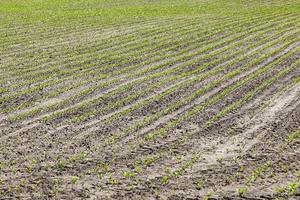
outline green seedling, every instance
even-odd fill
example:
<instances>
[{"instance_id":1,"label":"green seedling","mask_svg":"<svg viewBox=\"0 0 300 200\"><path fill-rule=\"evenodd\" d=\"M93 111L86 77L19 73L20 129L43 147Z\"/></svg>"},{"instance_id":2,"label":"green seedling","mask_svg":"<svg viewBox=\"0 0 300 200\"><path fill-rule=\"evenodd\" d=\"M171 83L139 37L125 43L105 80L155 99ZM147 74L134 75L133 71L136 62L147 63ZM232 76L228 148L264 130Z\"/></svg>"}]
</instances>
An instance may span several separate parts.
<instances>
[{"instance_id":1,"label":"green seedling","mask_svg":"<svg viewBox=\"0 0 300 200\"><path fill-rule=\"evenodd\" d=\"M237 190L238 194L240 197L244 197L247 191L247 188L245 187L241 187L243 188L238 188Z\"/></svg>"},{"instance_id":2,"label":"green seedling","mask_svg":"<svg viewBox=\"0 0 300 200\"><path fill-rule=\"evenodd\" d=\"M130 171L123 171L122 174L125 178L131 178L135 176L135 173Z\"/></svg>"},{"instance_id":3,"label":"green seedling","mask_svg":"<svg viewBox=\"0 0 300 200\"><path fill-rule=\"evenodd\" d=\"M170 176L166 175L164 176L160 179L160 183L161 185L165 185L169 183L170 179Z\"/></svg>"},{"instance_id":4,"label":"green seedling","mask_svg":"<svg viewBox=\"0 0 300 200\"><path fill-rule=\"evenodd\" d=\"M204 185L204 182L200 180L196 181L195 180L194 184L197 190L199 190L203 189Z\"/></svg>"},{"instance_id":5,"label":"green seedling","mask_svg":"<svg viewBox=\"0 0 300 200\"><path fill-rule=\"evenodd\" d=\"M76 176L71 176L70 179L71 184L73 184L73 185L77 183L78 179L78 177Z\"/></svg>"}]
</instances>

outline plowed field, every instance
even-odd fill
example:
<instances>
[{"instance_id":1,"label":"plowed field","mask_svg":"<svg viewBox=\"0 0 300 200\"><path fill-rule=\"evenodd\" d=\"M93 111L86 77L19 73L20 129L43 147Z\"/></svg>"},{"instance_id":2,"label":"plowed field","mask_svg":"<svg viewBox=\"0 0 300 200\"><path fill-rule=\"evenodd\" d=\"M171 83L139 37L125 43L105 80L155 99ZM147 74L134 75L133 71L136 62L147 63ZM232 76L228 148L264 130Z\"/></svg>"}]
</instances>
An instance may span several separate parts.
<instances>
[{"instance_id":1,"label":"plowed field","mask_svg":"<svg viewBox=\"0 0 300 200\"><path fill-rule=\"evenodd\" d=\"M209 1L203 0L163 1L129 0L77 0L50 1L28 0L0 0L0 199L232 199L300 199L300 2L296 0L271 0L265 1L223 0Z\"/></svg>"}]
</instances>

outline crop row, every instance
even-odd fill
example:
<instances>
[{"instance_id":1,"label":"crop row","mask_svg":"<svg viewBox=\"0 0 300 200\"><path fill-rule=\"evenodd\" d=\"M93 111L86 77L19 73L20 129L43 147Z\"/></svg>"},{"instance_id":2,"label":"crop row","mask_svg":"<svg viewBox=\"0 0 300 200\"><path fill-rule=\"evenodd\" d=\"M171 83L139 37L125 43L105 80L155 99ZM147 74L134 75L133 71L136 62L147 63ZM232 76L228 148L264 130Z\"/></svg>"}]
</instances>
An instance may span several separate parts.
<instances>
[{"instance_id":1,"label":"crop row","mask_svg":"<svg viewBox=\"0 0 300 200\"><path fill-rule=\"evenodd\" d=\"M165 26L158 26L150 30L148 29L143 30L141 26L137 28L142 29L138 34L133 31L128 34L125 30L122 34L118 33L117 35L112 34L108 34L109 38L105 38L102 34L101 37L102 38L96 37L97 42L93 41L85 42L83 47L77 48L75 52L74 49L68 48L64 51L61 49L56 49L53 47L47 47L55 52L51 55L51 57L60 56L59 59L63 54L63 58L71 57L77 55L81 55L80 59L84 54L93 52L95 54L99 50L103 51L103 50L111 48L114 50L114 48L120 48L120 46L125 46L135 41L138 35L142 38L146 38L147 36L151 36L156 34L163 33L167 29L174 29L180 25L184 27L189 27L198 23L194 22L188 22L183 21L184 25L180 24L176 24L172 23ZM37 47L37 49L43 49L41 53L46 55L39 55L39 60L42 62L35 63L35 66L28 65L33 63L29 63L26 65L21 67L26 69L22 72L25 72L29 70L33 70L36 69L41 68L40 64L45 60L40 58L49 58L48 52L41 47ZM36 52L27 52L27 56L33 54ZM12 65L8 70L14 69ZM58 41L59 48L62 44ZM23 59L21 63L26 64L26 63ZM123 40L123 43L119 42ZM27 66L30 66L28 70ZM13 70L11 74L14 74ZM28 59L29 61L33 59ZM78 44L75 45L78 46ZM145 26L148 24L144 25Z\"/></svg>"},{"instance_id":2,"label":"crop row","mask_svg":"<svg viewBox=\"0 0 300 200\"><path fill-rule=\"evenodd\" d=\"M161 81L159 81L152 85L149 85L147 89L139 92L135 91L132 95L129 96L124 99L120 99L116 102L111 102L106 106L96 110L91 108L91 111L87 112L87 107L84 108L85 112L83 115L76 117L76 119L81 121L86 119L91 116L97 115L107 109L114 110L116 109L118 105L125 105L131 101L127 101L131 99L136 99L137 96L142 96L143 92L149 94L153 88L158 88L156 87L161 86L161 82L165 83L169 83L175 80L176 82L175 86L171 85L173 89L167 90L165 87L163 91L161 91L159 96L150 96L149 98L152 100L158 101L167 94L169 94L184 87L188 87L191 83L196 84L195 79L192 78L190 76L194 77L195 76L202 71L212 67L219 63L225 64L235 58L235 56L240 55L248 50L255 45L250 45L250 47L240 49L236 51L232 51L226 54L226 56L220 56L219 58L206 63L200 66L196 65L196 69L185 72L183 72L178 75L173 76L165 78ZM236 45L239 43L243 43L244 44L254 38L251 38L244 40L239 41L228 46L232 47L233 44ZM184 63L184 65L189 66L193 63L197 63L200 59L195 60L191 60L193 61ZM150 103L149 99L140 103L144 106ZM218 52L209 55L213 58ZM193 80L190 82L187 81L186 78L190 78ZM176 81L183 79L184 84L181 84L181 81ZM252 36L256 39L259 35ZM205 76L203 76L201 80L205 78ZM279 31L276 35L280 34ZM92 107L91 103L89 106ZM223 69L225 68L220 68Z\"/></svg>"},{"instance_id":3,"label":"crop row","mask_svg":"<svg viewBox=\"0 0 300 200\"><path fill-rule=\"evenodd\" d=\"M165 125L161 128L155 130L147 134L150 136L145 137L144 140L135 140L133 144L129 144L123 145L123 147L127 146L136 147L142 144L145 144L149 139L153 139L158 136L163 136L167 131L173 127L177 126L181 122L186 120L196 113L213 104L221 99L231 92L245 84L257 78L257 77L271 69L274 64L278 64L279 63L284 59L288 58L294 54L300 49L298 48L297 48L292 51L286 54L280 58L259 69L253 73L252 73L247 77L228 87L222 91L222 92L215 95L206 101L206 102L196 106L191 110L187 111L175 120L174 119ZM270 84L270 80L266 80L259 89L261 90L269 84ZM278 76L274 79L273 78L271 82L276 80L276 78L278 78L288 72L288 71L285 70L284 72L280 72ZM271 55L277 52L280 52L282 49L282 47L273 51ZM289 45L296 41L292 41L287 44L283 45L285 47ZM256 64L256 62L252 62L252 66ZM249 95L245 95L247 96L247 100L249 100ZM252 91L247 94L252 94L253 91ZM263 58L269 57L270 55L268 55ZM286 68L290 70L293 68L291 67L290 68ZM294 67L298 65L293 65L293 67ZM239 69L237 70L241 71L243 70ZM234 72L238 74L238 71ZM121 153L120 152L121 155L125 152ZM246 101L241 101L244 102Z\"/></svg>"},{"instance_id":4,"label":"crop row","mask_svg":"<svg viewBox=\"0 0 300 200\"><path fill-rule=\"evenodd\" d=\"M236 75L240 74L248 69L252 66L254 66L266 59L271 55L276 53L278 50L262 56L257 60L251 62L245 66L241 69L239 68L232 72L229 72L228 75L224 75L222 78L215 81L196 91L189 96L181 99L177 102L172 104L171 106L161 110L152 115L141 118L128 128L123 129L127 134L136 132L139 129L146 126L154 121L159 119L164 116L169 114L183 106L190 104L194 100L201 96L206 91L216 86L226 80ZM150 101L158 100L158 101L166 95L169 94L175 90L180 88L180 84L175 86L159 94L153 96L137 104L133 105L133 106L111 116L100 122L103 124L109 124L113 121L134 111L148 104L152 102ZM248 55L244 55L239 57L238 61L232 60L225 65L218 68L212 69L211 70L194 77L193 78L182 83L181 87L185 87L196 83L208 77L216 75L218 73L223 71L234 64L240 62L249 58L254 55L260 53L255 51ZM284 38L280 38L268 44L265 48L271 47ZM280 50L284 49L287 46L284 46L279 49ZM94 127L97 124L93 124ZM194 72L196 71L192 71L191 74Z\"/></svg>"},{"instance_id":5,"label":"crop row","mask_svg":"<svg viewBox=\"0 0 300 200\"><path fill-rule=\"evenodd\" d=\"M209 120L203 124L205 125L203 126L208 126L212 123L216 121L225 114L235 109L236 109L250 100L257 94L261 92L267 87L281 77L291 72L300 66L300 61L298 60L290 66L285 68L277 73L276 75L264 81L257 87L249 91L241 98L227 106L226 108L220 111ZM171 178L175 178L182 174L187 168L183 168L181 165L178 169L174 170L170 174L162 176L160 182L164 185L168 183ZM191 167L196 162L193 157L192 159L185 162L185 163L188 164L183 166ZM297 131L296 133L289 136L287 140L287 141L292 140L296 140L294 139L299 137L298 136ZM299 48L297 48L291 53L290 53L286 55L290 56L294 53L299 51ZM257 74L261 74L261 72L263 73L267 70L265 69L261 69L263 70L254 75L255 76L257 77ZM192 153L192 155L199 155L199 151L198 153ZM187 153L187 155L191 155L191 153ZM141 162L139 161L134 161L139 163ZM252 78L250 79L254 78L250 76ZM248 79L247 82L249 81Z\"/></svg>"},{"instance_id":6,"label":"crop row","mask_svg":"<svg viewBox=\"0 0 300 200\"><path fill-rule=\"evenodd\" d=\"M25 70L17 71L17 73L23 75L20 77L15 78L21 78L25 80L29 77L33 78L35 80L29 80L20 84L14 84L13 87L14 88L22 86L27 84L25 83L36 83L35 77L38 77L38 80L44 80L40 77L41 75L44 79L49 78L49 72L56 72L57 76L61 77L72 74L76 72L84 73L86 69L101 68L102 72L105 69L111 69L113 63L118 63L118 66L123 66L129 61L131 61L134 55L141 55L146 52L153 56L153 51L167 45L175 44L178 42L184 40L179 36L190 34L198 30L198 27L188 29L182 28L178 34L172 34L169 37L160 35L160 39L156 40L156 44L153 46L149 46L151 43L151 37L145 37L146 39L141 38L137 39L138 38L130 39L134 41L133 46L131 43L127 46L118 44L112 44L106 41L105 42L108 46L114 45L115 48L111 49L106 54L107 49L97 45L97 49L89 47L89 52L83 53L79 51L79 52L73 55L62 63L57 63L52 67L45 69L41 71L33 71L32 68L26 68ZM39 59L39 62L34 65L41 67L44 62L43 60ZM157 36L154 30L150 32L154 37L158 37ZM126 45L126 39L120 42ZM32 71L29 74L24 74L24 72L29 72L28 70ZM60 67L59 73L57 65L61 66ZM123 59L117 59L121 55ZM146 56L145 54L142 58L144 59ZM106 64L105 68L102 67ZM66 53L63 52L65 56ZM80 52L79 56L77 54ZM170 48L165 49L169 50Z\"/></svg>"},{"instance_id":7,"label":"crop row","mask_svg":"<svg viewBox=\"0 0 300 200\"><path fill-rule=\"evenodd\" d=\"M37 48L52 48L58 45L62 44L66 44L69 42L56 43L54 39L65 41L72 35L84 35L88 31L96 32L105 30L107 34L105 33L106 39L110 38L116 30L123 30L124 33L134 33L133 29L138 29L144 26L152 26L157 24L157 20L148 19L150 20L146 20L141 23L143 24L131 21L125 22L121 24L117 22L113 22L108 24L103 24L103 27L99 24L94 24L83 22L78 28L77 24L75 27L71 26L66 27L52 28L50 31L51 26L46 27L37 26L34 28L27 29L30 27L26 26L22 32L21 32L14 28L12 34L7 28L5 32L6 33L2 33L7 36L0 39L5 40L8 42L1 41L2 47L6 46L11 45L18 42L18 45L24 45L28 43L27 39L40 41L44 41L43 43L32 47ZM3 54L6 56L11 56L17 53L23 53L18 49L15 51L9 53L11 54ZM173 21L175 19L169 18L164 19L164 23L168 23ZM29 38L25 37L32 32L33 36ZM181 18L177 18L178 21L185 20ZM31 52L26 50L26 54L27 53ZM19 38L22 37L23 41ZM13 36L8 36L11 34ZM29 50L31 50L29 45ZM34 30L35 32L31 31Z\"/></svg>"},{"instance_id":8,"label":"crop row","mask_svg":"<svg viewBox=\"0 0 300 200\"><path fill-rule=\"evenodd\" d=\"M81 58L84 54L93 52L93 54L100 54L99 50L103 51L103 50L108 48L112 48L113 51L115 47L116 48L118 49L122 46L126 46L128 42L135 42L137 38L136 39L137 34L142 39L147 37L145 36L152 36L159 33L163 33L166 29L173 29L173 31L177 29L179 24L183 27L182 28L186 27L187 28L200 23L200 22L195 21L197 22L182 23L184 24L180 23L178 24L172 23L166 26L159 26L151 29L147 29L143 32L139 31L139 34L135 33L137 32L133 32L129 35L125 34L116 36L118 37L113 37L110 39L104 39L97 42L86 43L84 44L86 45L81 48L76 49L76 52L72 51L68 52L62 52L64 56L68 56L69 57L73 55L77 55L80 54ZM61 54L56 53L60 56ZM144 43L139 43L142 44Z\"/></svg>"},{"instance_id":9,"label":"crop row","mask_svg":"<svg viewBox=\"0 0 300 200\"><path fill-rule=\"evenodd\" d=\"M25 93L26 95L26 92L22 92ZM29 89L32 90L32 89L33 88ZM91 89L90 88L90 90L91 90Z\"/></svg>"},{"instance_id":10,"label":"crop row","mask_svg":"<svg viewBox=\"0 0 300 200\"><path fill-rule=\"evenodd\" d=\"M136 41L138 45L144 44L141 46L139 46L139 49L142 49L142 52L139 51L140 55L141 54L145 52L154 51L166 45L167 44L163 43L156 48L152 47L150 42L150 45L149 42L149 38L146 38L146 42L139 41L141 40ZM116 56L112 57L114 55L121 55L120 52L116 51L113 51L113 49L109 52L113 52L108 55L105 55L105 57L109 58L108 62L111 62L112 58L114 60L116 60ZM182 32L182 29L180 32L181 34L180 35L187 35L187 33L191 33L193 31L197 30L197 27L195 30L195 28L191 30L188 30L187 28L186 32L185 32L181 33ZM89 59L87 61L86 59L83 61L89 63L94 59L92 55L88 55ZM118 45L114 45L118 48L125 52L130 52L130 49L129 49L118 47ZM94 57L95 55L98 56L99 54L100 53L96 51L92 48L93 51L91 51L91 48L89 49L92 53L93 52ZM65 70L64 69L61 75L70 74L75 71L74 70L70 70L71 73L65 72ZM122 55L123 58L133 57L129 54L124 54L127 56ZM159 40L155 42L159 44L160 44L159 41L165 41L166 38L162 38ZM72 62L71 66L77 66L76 62L72 61L71 64ZM177 40L178 41L183 42L181 37L179 41L178 39L175 41L174 42L175 45ZM101 60L104 60L103 63L104 65L106 61L102 56ZM68 69L68 66L64 66L61 68L65 69ZM146 45L150 46L150 49L146 48L144 48L145 46ZM83 66L79 64L81 68L80 69L83 70L84 68ZM85 55L80 55L80 58L84 58ZM30 76L30 77L34 77L33 75L36 73L31 74L30 72ZM121 66L127 63L120 63ZM177 37L176 33L174 37L172 36L171 38ZM176 49L176 46L172 48L172 49ZM98 66L102 64L98 63L97 63ZM187 38L185 38L185 40L189 39L189 37ZM76 69L77 73L79 70L79 69ZM76 57L76 59L78 58L79 60L79 57ZM97 60L100 60L98 57ZM169 48L166 50L170 50ZM29 75L25 75L28 77ZM171 44L166 43L169 45ZM85 63L80 63L82 64L84 64ZM68 61L70 61L69 58ZM40 73L36 74L39 75L39 74ZM125 41L120 41L123 42Z\"/></svg>"},{"instance_id":11,"label":"crop row","mask_svg":"<svg viewBox=\"0 0 300 200\"><path fill-rule=\"evenodd\" d=\"M94 57L95 55L97 56L99 55L98 52L94 51L97 49L92 48L88 48L89 50L89 52L93 52L93 53ZM88 56L89 57L89 61L91 61L93 57L93 56L89 55L90 54L86 55L82 55L82 53L80 58L84 58L84 56ZM68 69L68 66L60 66L63 68L63 72L65 68ZM118 42L122 42L123 43L127 41L122 40L117 40ZM141 45L141 44L143 45L145 44L141 43L138 39L137 43ZM114 46L119 49L123 49L117 45ZM84 66L79 66L82 68L80 68L81 70L84 69ZM127 49L122 51L129 52L127 51L131 49ZM114 55L120 55L117 53L113 52ZM95 47L99 48L99 46L97 43ZM73 66L77 63L73 63L73 61L71 66ZM164 41L162 40L166 38L162 38L159 40ZM30 74L32 78L32 75L34 75L34 74ZM106 43L107 43L107 41L103 42ZM85 59L84 62L87 62ZM65 71L64 74L67 74ZM192 32L188 32L186 33L190 33ZM193 29L192 29L192 30L196 31ZM100 48L101 50L101 45ZM112 55L111 53L110 56ZM29 76L28 74L27 76ZM205 34L205 31L204 32ZM108 43L109 45L109 42Z\"/></svg>"},{"instance_id":12,"label":"crop row","mask_svg":"<svg viewBox=\"0 0 300 200\"><path fill-rule=\"evenodd\" d=\"M129 128L132 130L136 130L136 128L146 125L152 121L159 118L164 115L165 112L167 111L171 112L174 108L173 109L171 108L172 109L163 110L163 112L160 112L154 116L151 117L151 116L146 119L148 120L143 119L138 123L136 123L133 127ZM199 76L203 78L208 76L209 75L213 75L213 73L220 72L225 69L227 69L224 67L216 71L209 72L201 76ZM275 43L279 41L277 40L270 44L269 45L270 48ZM179 109L180 105L182 106L182 103L185 101L181 101L181 104L175 104ZM233 62L235 61L230 61L232 62L228 63L227 67L235 63ZM240 57L245 59L247 58L245 55L244 57ZM123 117L125 113L126 115L126 112L123 112ZM157 97L156 95L155 98L151 98L154 99L158 98ZM190 82L190 84L194 83L196 82ZM203 90L203 89L199 91L205 92ZM269 55L267 55L263 58L265 58ZM112 117L116 117L118 115L116 115ZM138 105L141 106L142 106L142 104ZM280 39L284 39L284 36L283 38ZM104 122L107 123L108 121ZM201 71L200 68L199 71ZM191 71L194 72L196 71ZM196 80L195 78L194 81ZM241 60L243 60L242 58ZM185 98L184 100L186 100ZM134 126L135 128L133 128ZM176 107L175 108L176 110ZM141 124L142 123L144 124Z\"/></svg>"},{"instance_id":13,"label":"crop row","mask_svg":"<svg viewBox=\"0 0 300 200\"><path fill-rule=\"evenodd\" d=\"M75 98L73 96L73 100L75 99L79 96L81 96L85 93L93 91L95 91L95 90L100 88L101 90L101 86L103 89L103 85L106 86L107 86L115 82L116 81L118 80L114 79L116 80L112 79L111 82L106 82L101 85L86 89L87 90L83 91L75 96ZM167 63L169 66L170 64L178 62L178 59L175 59L177 60ZM146 72L140 71L136 73L135 72L135 76L137 76L141 74L141 72L144 73ZM154 69L152 68L157 69L162 68L159 66L155 66L153 67L151 68ZM202 50L200 51L204 52L206 51ZM71 102L69 101L71 100L67 101L65 102ZM130 77L125 77L128 78ZM212 48L211 46L210 48ZM227 49L229 49L228 47Z\"/></svg>"},{"instance_id":14,"label":"crop row","mask_svg":"<svg viewBox=\"0 0 300 200\"><path fill-rule=\"evenodd\" d=\"M148 133L145 138L138 143L136 138L133 144L127 144L123 146L130 145L132 148L132 145L137 147L142 144L146 144L147 141L155 139L158 136L164 136L167 132L169 130L174 127L190 118L195 114L198 113L227 95L234 90L257 78L259 76L271 69L276 64L280 64L281 61L288 58L296 53L299 49L299 47L294 49L280 58L274 61L252 73L247 77L231 85L225 89L221 92L208 99L206 102L194 107L190 110L185 112L185 113L180 115L177 119L173 119L168 123L167 123L162 127L152 131ZM262 90L277 79L282 76L299 66L299 61L279 72L276 76L270 78L265 81L258 87L253 90L249 91L243 98L239 99L235 102L228 106L225 110L228 111L234 109L241 104L253 97L253 92L257 93ZM215 115L219 117L213 117L214 120L219 120L220 114L224 114L224 109ZM210 124L214 121L208 121L206 125Z\"/></svg>"},{"instance_id":15,"label":"crop row","mask_svg":"<svg viewBox=\"0 0 300 200\"><path fill-rule=\"evenodd\" d=\"M297 52L297 49L299 52L299 47L298 47L276 60L263 67L252 73L249 76L230 86L211 98L206 102L202 104L195 106L190 110L185 112L185 113L180 115L177 119L174 119L168 123L167 123L162 127L152 132L148 133L145 137L146 140L153 139L158 136L164 136L168 130L179 125L183 121L185 121L190 118L197 113L216 102L224 97L230 92L240 87L250 81L256 78L270 69L276 64L280 63L284 59L288 58ZM286 43L280 48L275 50L269 55L266 54L258 59L253 61L246 65L241 68L232 71L227 75L230 76L232 74L236 75L241 73L245 70L249 70L249 66L254 66L271 55L275 54L281 51L288 46L298 41L298 39L294 39ZM220 114L225 114L222 110L216 119L219 118ZM225 111L228 112L230 109ZM209 87L208 85L204 87ZM213 84L215 83L210 83Z\"/></svg>"},{"instance_id":16,"label":"crop row","mask_svg":"<svg viewBox=\"0 0 300 200\"><path fill-rule=\"evenodd\" d=\"M63 74L69 74L65 72L65 70L66 66L62 66L63 72ZM83 66L81 65L79 69L83 69L82 70L85 68L83 64ZM91 57L90 55L86 55L86 56ZM73 62L72 67L74 64ZM95 51L90 51L93 52ZM95 55L97 55L96 53ZM83 73L82 71L81 73ZM32 73L31 75L33 75ZM78 72L78 69L77 70ZM101 68L101 70L102 70L102 69ZM85 72L85 71L84 70L84 72ZM15 87L14 86L14 88L15 88Z\"/></svg>"}]
</instances>

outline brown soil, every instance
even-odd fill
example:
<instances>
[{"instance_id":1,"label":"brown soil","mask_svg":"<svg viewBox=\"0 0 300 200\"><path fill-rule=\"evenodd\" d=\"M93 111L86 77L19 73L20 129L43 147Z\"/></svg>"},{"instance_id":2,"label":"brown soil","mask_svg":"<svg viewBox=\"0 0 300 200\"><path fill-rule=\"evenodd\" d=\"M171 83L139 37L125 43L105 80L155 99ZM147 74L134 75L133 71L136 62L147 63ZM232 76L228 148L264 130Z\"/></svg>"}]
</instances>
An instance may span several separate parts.
<instances>
[{"instance_id":1,"label":"brown soil","mask_svg":"<svg viewBox=\"0 0 300 200\"><path fill-rule=\"evenodd\" d=\"M4 109L29 101L37 101L31 106L9 113L0 113L0 199L171 199L210 199L274 199L278 197L285 199L300 199L299 184L293 193L278 194L279 189L295 181L299 183L300 145L299 137L288 142L289 135L300 130L300 67L299 63L300 53L294 50L299 47L300 42L294 42L237 75L222 81L167 114L168 108L216 80L220 80L234 70L241 69L253 60L278 48L288 41L282 41L263 50L261 46L255 46L248 51L231 58L225 57L232 51L236 51L258 41L261 37L209 58L204 59L168 76L182 74L224 56L224 61L209 66L197 74L193 74L175 81L171 81L129 100L123 105L107 109L80 122L70 121L76 116L80 116L86 112L101 109L112 103L144 90L149 86L168 77L158 77L130 87L125 91L116 94L83 108L78 109L45 122L40 119L55 111L67 109L84 101L100 97L114 89L148 76L152 72L127 80L124 74L119 75L121 81L104 89L93 91L85 96L49 111L42 110L31 118L13 121L9 117L37 108L60 102L75 93L101 82L94 82L71 90L51 99L42 99L43 94L62 85L50 86L47 90L34 93L30 96L21 96L0 106ZM158 100L154 100L123 115L117 115L149 99L154 95L160 94L170 88L236 60L228 68L194 83L176 90ZM215 116L276 75L296 64L295 68L278 78L238 106L211 123L207 123ZM205 104L227 89L245 79L269 64L273 65L270 69L238 87L211 104ZM199 105L205 105L203 109L172 126L168 127L170 123L180 119ZM164 128L165 134L148 140L144 137ZM230 44L224 44L200 55L196 55L190 59L200 58ZM167 65L155 71L171 69L190 60L186 59L173 65ZM137 122L141 123L152 117L152 121L134 129L128 129ZM249 55L256 51L260 53L248 57L240 62L238 56ZM149 65L141 66L140 70L163 63L159 61ZM165 109L166 113L155 119L154 115ZM277 39L291 33L288 31L276 37ZM288 40L294 40L299 34L293 34ZM108 71L121 69L127 66L119 66ZM128 62L128 66L143 61ZM296 52L287 57L283 57L290 52ZM278 64L271 63L283 58ZM112 116L116 116L113 121L108 121ZM74 80L61 84L71 84ZM109 76L104 82L113 78Z\"/></svg>"}]
</instances>

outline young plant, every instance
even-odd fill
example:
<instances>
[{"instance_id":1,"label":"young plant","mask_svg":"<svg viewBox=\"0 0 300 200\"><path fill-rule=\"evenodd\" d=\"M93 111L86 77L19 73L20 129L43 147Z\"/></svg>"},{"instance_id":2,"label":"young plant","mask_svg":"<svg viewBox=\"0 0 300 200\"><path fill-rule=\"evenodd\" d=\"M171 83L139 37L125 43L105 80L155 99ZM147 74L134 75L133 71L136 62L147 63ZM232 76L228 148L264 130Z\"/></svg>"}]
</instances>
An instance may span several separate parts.
<instances>
[{"instance_id":1,"label":"young plant","mask_svg":"<svg viewBox=\"0 0 300 200\"><path fill-rule=\"evenodd\" d=\"M76 184L77 180L78 182L78 177L76 176L71 176L70 179L70 181L72 185Z\"/></svg>"},{"instance_id":2,"label":"young plant","mask_svg":"<svg viewBox=\"0 0 300 200\"><path fill-rule=\"evenodd\" d=\"M245 197L246 191L247 193L247 188L245 187L240 187L242 188L238 188L237 191L239 196L241 197Z\"/></svg>"}]
</instances>

